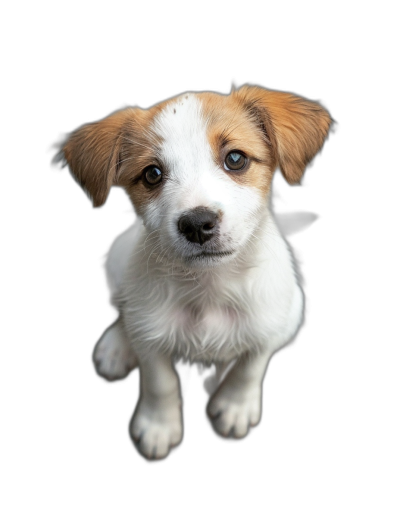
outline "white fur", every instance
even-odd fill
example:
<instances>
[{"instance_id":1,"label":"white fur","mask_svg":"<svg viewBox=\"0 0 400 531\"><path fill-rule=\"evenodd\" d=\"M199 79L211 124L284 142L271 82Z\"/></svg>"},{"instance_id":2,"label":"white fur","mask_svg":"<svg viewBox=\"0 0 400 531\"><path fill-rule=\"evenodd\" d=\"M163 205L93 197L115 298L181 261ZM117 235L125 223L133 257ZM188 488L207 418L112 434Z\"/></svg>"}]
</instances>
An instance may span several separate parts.
<instances>
[{"instance_id":1,"label":"white fur","mask_svg":"<svg viewBox=\"0 0 400 531\"><path fill-rule=\"evenodd\" d=\"M114 304L120 309L123 338L116 338L117 327L103 337L97 350L98 371L105 374L106 349L115 359L115 351L128 344L130 352L120 356L125 368L111 371L108 377L115 378L117 373L123 376L138 358L141 374L141 396L131 424L131 433L141 453L150 459L164 457L182 438L182 429L179 380L170 360L182 358L207 364L214 363L220 365L238 359L209 401L208 411L215 429L221 434L242 437L259 421L261 413L261 384L270 356L294 336L302 320L303 294L297 282L290 250L277 228L266 201L257 189L239 185L215 164L206 134L206 120L202 117L200 101L192 93L165 108L153 123L153 131L165 139L161 149L162 157L167 161L170 172L161 192L147 207L143 216L113 244L107 262L107 272ZM233 252L228 256L191 261L192 246L177 230L177 221L182 213L199 206L222 212L219 240L219 249Z\"/></svg>"}]
</instances>

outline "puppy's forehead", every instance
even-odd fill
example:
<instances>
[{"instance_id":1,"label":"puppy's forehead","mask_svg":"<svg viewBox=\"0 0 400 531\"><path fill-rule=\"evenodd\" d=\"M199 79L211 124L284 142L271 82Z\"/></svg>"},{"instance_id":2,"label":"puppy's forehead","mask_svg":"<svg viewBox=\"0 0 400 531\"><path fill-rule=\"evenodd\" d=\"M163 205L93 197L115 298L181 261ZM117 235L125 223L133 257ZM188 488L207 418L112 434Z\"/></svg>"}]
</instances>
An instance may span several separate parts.
<instances>
[{"instance_id":1,"label":"puppy's forehead","mask_svg":"<svg viewBox=\"0 0 400 531\"><path fill-rule=\"evenodd\" d=\"M184 159L199 162L207 154L216 161L222 145L229 143L234 148L245 151L248 155L261 157L265 160L269 160L269 153L259 126L246 109L241 100L236 94L222 95L215 93L206 92L202 93L187 93L168 101L160 107L151 124L151 129L161 141L161 150L167 161L172 163L179 159Z\"/></svg>"},{"instance_id":2,"label":"puppy's forehead","mask_svg":"<svg viewBox=\"0 0 400 531\"><path fill-rule=\"evenodd\" d=\"M201 101L194 93L186 93L168 102L155 117L151 129L161 140L161 150L166 161L172 165L176 165L178 161L182 162L186 160L195 163L200 163L206 154L210 155L210 148L207 137L207 124L203 112Z\"/></svg>"}]
</instances>

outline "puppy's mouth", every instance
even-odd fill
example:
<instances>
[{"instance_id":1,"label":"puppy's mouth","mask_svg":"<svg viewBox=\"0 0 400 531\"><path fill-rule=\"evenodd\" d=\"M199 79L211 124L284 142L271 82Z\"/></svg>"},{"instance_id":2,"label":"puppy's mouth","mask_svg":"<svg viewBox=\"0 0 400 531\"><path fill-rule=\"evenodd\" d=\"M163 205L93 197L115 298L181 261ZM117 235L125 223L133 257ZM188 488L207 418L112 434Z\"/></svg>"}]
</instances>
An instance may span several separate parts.
<instances>
[{"instance_id":1,"label":"puppy's mouth","mask_svg":"<svg viewBox=\"0 0 400 531\"><path fill-rule=\"evenodd\" d=\"M231 255L234 254L234 250L218 251L205 251L205 250L198 253L190 255L185 257L186 260L191 262L195 261L212 260L217 260Z\"/></svg>"}]
</instances>

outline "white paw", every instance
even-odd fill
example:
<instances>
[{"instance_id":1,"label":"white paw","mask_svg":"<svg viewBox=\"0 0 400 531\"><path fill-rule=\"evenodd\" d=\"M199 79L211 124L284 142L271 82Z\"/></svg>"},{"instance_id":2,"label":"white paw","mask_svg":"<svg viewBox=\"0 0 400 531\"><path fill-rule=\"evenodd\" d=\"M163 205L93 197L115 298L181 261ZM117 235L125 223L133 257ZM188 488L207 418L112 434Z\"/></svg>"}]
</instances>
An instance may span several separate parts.
<instances>
[{"instance_id":1,"label":"white paw","mask_svg":"<svg viewBox=\"0 0 400 531\"><path fill-rule=\"evenodd\" d=\"M257 385L238 387L229 384L229 382L223 382L219 388L209 401L207 408L207 413L210 418L214 428L219 434L225 437L231 436L237 438L241 438L247 435L251 426L257 425L261 417L261 387Z\"/></svg>"},{"instance_id":2,"label":"white paw","mask_svg":"<svg viewBox=\"0 0 400 531\"><path fill-rule=\"evenodd\" d=\"M167 399L161 398L151 403L143 398L140 399L130 424L130 434L139 452L148 459L161 459L167 456L171 448L177 445L181 442L183 433L182 422L182 416L180 399L175 395Z\"/></svg>"},{"instance_id":3,"label":"white paw","mask_svg":"<svg viewBox=\"0 0 400 531\"><path fill-rule=\"evenodd\" d=\"M138 365L136 357L132 352L124 330L119 320L108 328L104 333L96 345L93 354L93 359L97 373L108 380L112 381L126 377L132 369Z\"/></svg>"}]
</instances>

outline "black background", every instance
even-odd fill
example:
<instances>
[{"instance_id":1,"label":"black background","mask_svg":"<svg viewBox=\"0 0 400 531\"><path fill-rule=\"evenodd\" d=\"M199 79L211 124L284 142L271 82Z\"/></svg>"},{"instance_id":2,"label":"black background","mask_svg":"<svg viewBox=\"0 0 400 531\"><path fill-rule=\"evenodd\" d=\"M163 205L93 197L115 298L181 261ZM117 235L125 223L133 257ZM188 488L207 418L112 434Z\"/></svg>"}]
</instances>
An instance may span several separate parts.
<instances>
[{"instance_id":1,"label":"black background","mask_svg":"<svg viewBox=\"0 0 400 531\"><path fill-rule=\"evenodd\" d=\"M354 319L360 305L357 268L359 219L357 208L361 193L354 181L355 166L348 154L353 147L353 134L357 118L348 69L352 52L332 42L328 29L307 36L302 30L288 40L285 34L269 40L263 27L240 37L214 26L195 36L181 29L172 42L162 31L145 31L110 43L107 33L100 28L85 40L85 27L76 25L58 35L56 29L30 59L33 70L28 82L38 87L29 104L32 155L22 185L29 208L25 258L31 273L27 290L32 294L26 311L30 338L34 338L34 349L27 348L23 371L28 381L28 426L35 442L23 448L24 456L47 485L46 495L57 505L70 496L76 506L94 493L100 506L111 494L140 503L147 493L179 499L194 496L213 504L210 492L231 492L231 503L240 503L244 492L262 496L270 486L284 497L293 489L306 493L316 504L330 503L330 492L339 481L341 504L348 504L352 484L359 483L363 468L359 442L366 407L358 394L355 358L361 343ZM264 383L262 423L245 439L238 442L222 441L213 434L205 416L207 396L203 388L203 376L195 366L178 365L184 405L184 441L166 461L149 464L139 456L129 440L128 427L139 393L138 370L123 380L110 383L96 375L91 358L94 345L117 315L109 303L103 268L105 256L114 238L130 225L135 217L123 191L114 188L104 208L95 210L68 172L51 169L52 144L67 132L127 105L146 107L183 92L209 90L225 93L245 82L291 92L323 103L337 122L335 130L305 176L302 188L290 188L277 173L274 180L274 203L277 211L308 211L318 213L319 220L307 230L290 238L304 281L306 300L306 321L295 342L272 357ZM27 337L22 322L16 331L23 342ZM356 84L357 63L350 72ZM172 481L180 485L179 491L172 490Z\"/></svg>"}]
</instances>

